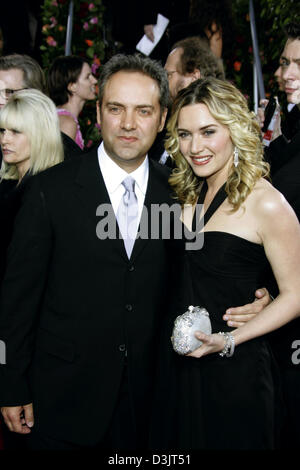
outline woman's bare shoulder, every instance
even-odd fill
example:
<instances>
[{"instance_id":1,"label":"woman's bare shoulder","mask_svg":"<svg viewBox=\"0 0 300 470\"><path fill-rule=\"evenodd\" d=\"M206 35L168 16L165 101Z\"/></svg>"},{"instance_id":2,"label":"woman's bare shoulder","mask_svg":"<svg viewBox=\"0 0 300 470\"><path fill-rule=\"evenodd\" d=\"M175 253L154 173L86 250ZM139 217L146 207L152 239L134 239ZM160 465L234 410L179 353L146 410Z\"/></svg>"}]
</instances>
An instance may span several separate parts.
<instances>
[{"instance_id":1,"label":"woman's bare shoulder","mask_svg":"<svg viewBox=\"0 0 300 470\"><path fill-rule=\"evenodd\" d=\"M293 210L285 198L283 194L278 191L270 182L263 178L260 178L257 182L250 196L252 205L254 205L257 215L261 215L263 217L278 217L288 213L292 213Z\"/></svg>"}]
</instances>

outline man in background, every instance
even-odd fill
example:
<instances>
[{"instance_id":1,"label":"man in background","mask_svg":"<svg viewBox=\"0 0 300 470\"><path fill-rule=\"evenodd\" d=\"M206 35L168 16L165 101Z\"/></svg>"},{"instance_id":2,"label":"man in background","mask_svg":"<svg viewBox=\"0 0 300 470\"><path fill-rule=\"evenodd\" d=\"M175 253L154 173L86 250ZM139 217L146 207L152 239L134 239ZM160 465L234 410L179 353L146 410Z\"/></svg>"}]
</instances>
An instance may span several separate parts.
<instances>
[{"instance_id":1,"label":"man in background","mask_svg":"<svg viewBox=\"0 0 300 470\"><path fill-rule=\"evenodd\" d=\"M285 92L288 105L288 113L283 126L277 130L280 135L270 143L270 146L265 148L265 154L271 165L272 184L282 193L293 208L300 222L300 93L300 24L291 23L286 27L287 39L280 57L279 66L275 74L281 90ZM300 406L299 402L300 390L300 320L296 319L270 335L271 345L279 365L283 387L284 400L286 407L285 425L279 441L279 447L298 449L300 442ZM275 296L278 290L274 277L270 272L270 283L268 287L271 293Z\"/></svg>"},{"instance_id":2,"label":"man in background","mask_svg":"<svg viewBox=\"0 0 300 470\"><path fill-rule=\"evenodd\" d=\"M38 63L34 59L27 55L15 54L0 57L0 110L6 103L9 97L16 91L26 88L34 88L44 92L46 87L45 82L45 77L43 71ZM2 161L2 153L0 150L0 166Z\"/></svg>"},{"instance_id":3,"label":"man in background","mask_svg":"<svg viewBox=\"0 0 300 470\"><path fill-rule=\"evenodd\" d=\"M174 44L168 56L164 67L168 77L170 96L172 102L180 90L187 87L191 83L197 79L212 76L217 78L224 79L225 77L223 66L221 59L217 59L210 49L208 40L194 36L183 39ZM159 162L172 168L173 164L170 158L164 149L165 130L159 134L149 154L151 158L159 158Z\"/></svg>"},{"instance_id":4,"label":"man in background","mask_svg":"<svg viewBox=\"0 0 300 470\"><path fill-rule=\"evenodd\" d=\"M225 79L225 75L222 61L215 56L211 51L207 40L196 37L189 37L174 44L168 56L164 67L168 75L169 87L172 100L174 100L177 94L181 89L185 88L194 81L200 78L213 77L221 79Z\"/></svg>"}]
</instances>

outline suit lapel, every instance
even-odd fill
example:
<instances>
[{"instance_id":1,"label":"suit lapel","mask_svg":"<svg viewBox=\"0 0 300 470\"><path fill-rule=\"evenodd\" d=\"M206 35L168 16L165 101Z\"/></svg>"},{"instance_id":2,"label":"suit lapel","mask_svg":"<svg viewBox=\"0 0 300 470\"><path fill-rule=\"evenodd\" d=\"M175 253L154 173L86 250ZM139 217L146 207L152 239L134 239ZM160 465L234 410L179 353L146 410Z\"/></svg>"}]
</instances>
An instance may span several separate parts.
<instances>
[{"instance_id":1,"label":"suit lapel","mask_svg":"<svg viewBox=\"0 0 300 470\"><path fill-rule=\"evenodd\" d=\"M116 221L111 203L99 165L97 149L94 150L82 157L82 161L75 179L76 191L76 195L84 209L84 213L92 222L94 226L95 234L97 225L103 218L107 216L107 212L97 216L97 209L104 204L109 208L116 230L114 234L116 235L116 239L108 239L102 240L107 243L109 241L112 249L117 251L125 260L128 260L123 241L120 235L118 225Z\"/></svg>"},{"instance_id":2,"label":"suit lapel","mask_svg":"<svg viewBox=\"0 0 300 470\"><path fill-rule=\"evenodd\" d=\"M110 204L110 201L99 166L98 160L97 149L95 149L81 158L81 164L75 179L75 183L77 186L76 194L85 206L87 210L87 215L94 217L98 205L102 203Z\"/></svg>"},{"instance_id":3,"label":"suit lapel","mask_svg":"<svg viewBox=\"0 0 300 470\"><path fill-rule=\"evenodd\" d=\"M138 238L135 242L130 260L133 263L148 243L151 237L151 207L154 205L158 205L171 202L170 195L170 189L167 180L167 176L163 173L163 169L160 165L153 162L149 158L149 176L143 211L141 220L145 219L147 228L147 238Z\"/></svg>"}]
</instances>

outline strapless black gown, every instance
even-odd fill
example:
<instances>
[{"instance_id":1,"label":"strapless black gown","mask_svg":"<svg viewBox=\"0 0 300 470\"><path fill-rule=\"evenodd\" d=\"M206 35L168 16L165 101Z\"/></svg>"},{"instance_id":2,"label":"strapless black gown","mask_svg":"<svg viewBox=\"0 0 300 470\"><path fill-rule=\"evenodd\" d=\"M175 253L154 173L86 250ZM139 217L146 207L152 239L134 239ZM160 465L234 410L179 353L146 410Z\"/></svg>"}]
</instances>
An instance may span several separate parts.
<instances>
[{"instance_id":1,"label":"strapless black gown","mask_svg":"<svg viewBox=\"0 0 300 470\"><path fill-rule=\"evenodd\" d=\"M276 367L267 342L263 337L251 340L236 347L233 357L226 359L215 353L198 359L180 356L173 351L170 339L175 317L187 310L188 305L203 306L209 311L212 327L212 332L231 331L222 317L228 307L240 306L253 301L255 289L264 286L262 276L266 268L267 260L262 246L232 234L223 232L205 232L203 249L185 252L185 260L188 267L184 277L185 309L181 308L184 303L179 302L181 310L175 310L168 320L163 337L157 391L153 415L153 425L151 435L151 447L169 449L269 449L274 447L275 434L282 404L278 392L278 381ZM220 193L208 209L210 217L226 196L220 200ZM205 216L206 223L209 217Z\"/></svg>"}]
</instances>

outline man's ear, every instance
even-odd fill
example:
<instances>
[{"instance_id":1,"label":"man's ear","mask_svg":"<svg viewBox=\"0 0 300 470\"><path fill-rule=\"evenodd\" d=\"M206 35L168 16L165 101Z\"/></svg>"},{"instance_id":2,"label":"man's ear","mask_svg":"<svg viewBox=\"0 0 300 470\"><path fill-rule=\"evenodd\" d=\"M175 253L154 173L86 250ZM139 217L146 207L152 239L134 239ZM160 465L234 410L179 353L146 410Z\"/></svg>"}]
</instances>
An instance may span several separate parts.
<instances>
[{"instance_id":1,"label":"man's ear","mask_svg":"<svg viewBox=\"0 0 300 470\"><path fill-rule=\"evenodd\" d=\"M192 75L193 81L197 80L201 78L201 73L199 69L195 68L191 75Z\"/></svg>"},{"instance_id":2,"label":"man's ear","mask_svg":"<svg viewBox=\"0 0 300 470\"><path fill-rule=\"evenodd\" d=\"M98 125L100 126L101 124L101 117L100 106L99 99L97 99L96 104L96 120Z\"/></svg>"}]
</instances>

